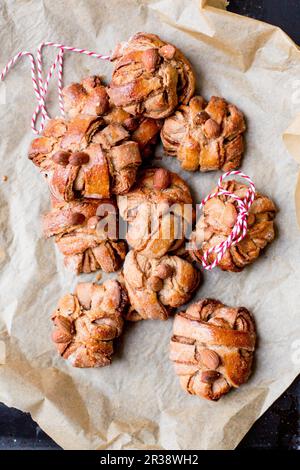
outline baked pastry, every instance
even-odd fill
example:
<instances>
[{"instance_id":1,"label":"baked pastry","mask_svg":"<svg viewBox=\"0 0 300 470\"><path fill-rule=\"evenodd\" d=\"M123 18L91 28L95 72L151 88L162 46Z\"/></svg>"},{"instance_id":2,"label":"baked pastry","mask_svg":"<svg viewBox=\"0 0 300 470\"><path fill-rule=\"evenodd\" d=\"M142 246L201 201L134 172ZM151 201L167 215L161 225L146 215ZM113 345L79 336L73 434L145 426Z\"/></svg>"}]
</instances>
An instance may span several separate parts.
<instances>
[{"instance_id":1,"label":"baked pastry","mask_svg":"<svg viewBox=\"0 0 300 470\"><path fill-rule=\"evenodd\" d=\"M244 150L243 135L246 128L243 114L237 107L229 103L222 98L212 96L208 103L200 96L195 96L190 101L188 105L182 105L176 110L175 114L165 120L161 133L162 140L165 152L170 155L177 157L180 162L183 169L190 171L198 170L202 171L219 170L228 171L236 169L240 166L242 155Z\"/></svg>"},{"instance_id":2,"label":"baked pastry","mask_svg":"<svg viewBox=\"0 0 300 470\"><path fill-rule=\"evenodd\" d=\"M149 118L143 116L138 118L130 116L123 123L123 125L130 133L131 138L133 141L138 143L142 158L144 160L154 155L154 151L160 135L160 131L163 123L162 120ZM113 110L105 118L105 120L112 119L113 115Z\"/></svg>"},{"instance_id":3,"label":"baked pastry","mask_svg":"<svg viewBox=\"0 0 300 470\"><path fill-rule=\"evenodd\" d=\"M63 204L56 204L54 208L43 217L43 232L46 237L55 237L55 241L59 250L64 256L64 263L67 268L75 272L76 274L93 272L100 269L106 272L116 272L121 266L126 254L126 243L118 239L117 212L115 204L110 200L99 201L95 200L83 199Z\"/></svg>"},{"instance_id":4,"label":"baked pastry","mask_svg":"<svg viewBox=\"0 0 300 470\"><path fill-rule=\"evenodd\" d=\"M227 307L219 301L211 299L203 299L190 306L186 311L175 315L170 351L170 358L174 363L175 370L179 377L182 388L191 394L196 395L212 400L217 400L233 387L238 387L247 381L250 374L255 346L256 336L254 320L250 312L244 308L235 308Z\"/></svg>"},{"instance_id":5,"label":"baked pastry","mask_svg":"<svg viewBox=\"0 0 300 470\"><path fill-rule=\"evenodd\" d=\"M226 251L218 266L223 270L228 271L240 271L247 265L255 261L267 244L273 241L275 235L274 226L274 220L276 213L276 208L271 199L257 192L253 203L249 211L247 235L244 239ZM229 236L236 221L237 215L237 203L231 198L222 195L210 199L205 205L202 213L196 225L195 231L191 235L192 249L190 253L195 260L200 260L205 252L210 248L224 241ZM246 196L248 190L247 186L234 180L223 182L222 187L242 198ZM213 262L216 256L214 252L208 256L208 262Z\"/></svg>"},{"instance_id":6,"label":"baked pastry","mask_svg":"<svg viewBox=\"0 0 300 470\"><path fill-rule=\"evenodd\" d=\"M137 143L129 140L129 133L124 127L117 123L106 125L103 119L99 117L78 114L72 120L54 119L50 120L45 129L43 136L33 140L29 152L29 157L48 177L50 192L58 199L68 201L81 197L96 198L100 199L107 198L114 194L122 194L127 192L135 182L137 170L141 162L139 148Z\"/></svg>"},{"instance_id":7,"label":"baked pastry","mask_svg":"<svg viewBox=\"0 0 300 470\"><path fill-rule=\"evenodd\" d=\"M123 268L123 273L124 283L127 290L131 306L127 319L133 321L144 319L151 319L166 320L175 307L181 306L190 300L198 286L200 281L200 273L191 263L176 256L164 256L159 259L149 259L132 250L126 256Z\"/></svg>"},{"instance_id":8,"label":"baked pastry","mask_svg":"<svg viewBox=\"0 0 300 470\"><path fill-rule=\"evenodd\" d=\"M172 114L178 104L187 103L194 93L195 87L195 77L191 65L182 53L174 46L163 41L157 35L139 32L132 37L128 41L118 44L111 58L116 62L108 92L111 102L116 106L123 108L132 115L142 115L156 119L164 118Z\"/></svg>"},{"instance_id":9,"label":"baked pastry","mask_svg":"<svg viewBox=\"0 0 300 470\"><path fill-rule=\"evenodd\" d=\"M65 111L71 119L79 114L83 114L93 116L101 116L106 124L120 124L130 133L130 139L138 143L141 154L143 158L147 158L153 154L155 145L156 145L162 125L162 121L157 119L153 119L142 116L138 117L133 117L121 107L115 107L109 102L109 98L105 87L98 76L85 77L80 83L72 83L63 89L63 95Z\"/></svg>"},{"instance_id":10,"label":"baked pastry","mask_svg":"<svg viewBox=\"0 0 300 470\"><path fill-rule=\"evenodd\" d=\"M74 294L68 294L61 298L59 302L58 307L52 315L52 320L55 327L52 337L58 351L61 356L66 359L75 367L100 367L109 365L111 362L111 357L113 353L113 340L121 335L123 327L123 320L122 316L126 311L128 300L126 292L118 281L114 280L108 280L101 285L91 283L84 283L78 284Z\"/></svg>"},{"instance_id":11,"label":"baked pastry","mask_svg":"<svg viewBox=\"0 0 300 470\"><path fill-rule=\"evenodd\" d=\"M70 119L74 118L79 114L94 116L102 116L109 111L109 98L105 87L102 83L101 78L97 76L89 76L82 79L81 83L72 83L63 88L62 92L64 105L64 110Z\"/></svg>"},{"instance_id":12,"label":"baked pastry","mask_svg":"<svg viewBox=\"0 0 300 470\"><path fill-rule=\"evenodd\" d=\"M188 225L192 225L193 217L192 197L188 187L184 180L174 173L162 168L152 168L144 171L140 176L135 186L123 197L118 197L118 205L121 217L128 222L128 226L126 238L129 245L141 254L150 258L159 258L168 252L177 250L183 243Z\"/></svg>"}]
</instances>

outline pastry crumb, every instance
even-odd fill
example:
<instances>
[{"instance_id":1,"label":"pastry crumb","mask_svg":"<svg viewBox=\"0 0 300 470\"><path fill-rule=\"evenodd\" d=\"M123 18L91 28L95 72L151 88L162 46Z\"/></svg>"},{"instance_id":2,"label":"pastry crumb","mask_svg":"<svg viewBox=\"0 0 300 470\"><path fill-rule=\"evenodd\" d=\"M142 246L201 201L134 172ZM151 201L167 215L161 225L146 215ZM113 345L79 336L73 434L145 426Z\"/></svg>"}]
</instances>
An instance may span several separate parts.
<instances>
[{"instance_id":1,"label":"pastry crumb","mask_svg":"<svg viewBox=\"0 0 300 470\"><path fill-rule=\"evenodd\" d=\"M96 276L96 281L100 281L102 278L102 274L100 273L99 272Z\"/></svg>"},{"instance_id":2,"label":"pastry crumb","mask_svg":"<svg viewBox=\"0 0 300 470\"><path fill-rule=\"evenodd\" d=\"M8 177L9 176L5 175L2 177L2 181L4 182L8 181Z\"/></svg>"}]
</instances>

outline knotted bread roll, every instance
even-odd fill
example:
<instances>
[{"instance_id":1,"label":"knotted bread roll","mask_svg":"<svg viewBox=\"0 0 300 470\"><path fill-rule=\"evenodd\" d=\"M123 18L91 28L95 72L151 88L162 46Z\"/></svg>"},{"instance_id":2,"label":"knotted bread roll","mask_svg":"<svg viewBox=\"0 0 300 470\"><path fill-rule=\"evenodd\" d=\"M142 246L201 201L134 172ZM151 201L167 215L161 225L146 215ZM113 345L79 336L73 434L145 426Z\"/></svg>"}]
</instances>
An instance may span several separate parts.
<instances>
[{"instance_id":1,"label":"knotted bread roll","mask_svg":"<svg viewBox=\"0 0 300 470\"><path fill-rule=\"evenodd\" d=\"M191 227L194 215L192 203L192 197L188 186L183 179L176 174L162 168L152 168L146 170L139 175L139 179L132 189L124 196L118 197L118 205L120 214L128 223L127 233L126 238L129 245L139 253L150 258L159 258L169 252L174 252L183 245L188 228Z\"/></svg>"},{"instance_id":2,"label":"knotted bread roll","mask_svg":"<svg viewBox=\"0 0 300 470\"><path fill-rule=\"evenodd\" d=\"M273 202L268 197L256 192L254 201L250 209L248 219L247 235L243 240L232 246L226 251L218 266L223 270L228 271L240 271L247 265L254 262L258 257L267 244L271 243L275 237L274 220L277 211ZM193 249L190 253L195 260L200 260L204 253L210 248L217 245L225 240L231 232L237 217L237 204L235 200L227 196L221 195L210 199L204 206L203 213L197 222L195 230L192 234L191 238ZM234 180L223 182L222 187L243 199L246 195L248 190L247 186ZM211 253L208 257L210 263L216 258L216 253Z\"/></svg>"},{"instance_id":3,"label":"knotted bread roll","mask_svg":"<svg viewBox=\"0 0 300 470\"><path fill-rule=\"evenodd\" d=\"M198 286L200 281L200 273L191 263L176 256L164 256L159 259L149 259L132 250L127 255L123 267L123 274L125 286L127 290L131 306L127 319L134 321L145 319L151 319L166 320L175 307L181 306L190 300Z\"/></svg>"},{"instance_id":4,"label":"knotted bread roll","mask_svg":"<svg viewBox=\"0 0 300 470\"><path fill-rule=\"evenodd\" d=\"M112 58L116 62L108 92L111 101L115 106L123 108L132 115L142 115L156 119L166 118L174 111L178 104L187 103L194 93L195 87L195 77L190 64L183 54L174 46L163 41L157 35L139 32L126 42L117 45Z\"/></svg>"},{"instance_id":5,"label":"knotted bread roll","mask_svg":"<svg viewBox=\"0 0 300 470\"><path fill-rule=\"evenodd\" d=\"M58 307L51 317L55 327L52 338L60 355L71 363L75 367L100 367L109 365L111 362L111 357L113 353L113 340L121 335L123 327L123 315L126 311L128 299L125 291L117 280L109 280L100 285L89 283L84 283L78 284L74 294L68 294L61 298L59 302Z\"/></svg>"},{"instance_id":6,"label":"knotted bread roll","mask_svg":"<svg viewBox=\"0 0 300 470\"><path fill-rule=\"evenodd\" d=\"M60 119L53 119L49 121L42 136L33 140L29 150L29 157L48 178L49 187L52 195L56 198L67 202L82 197L102 199L110 197L114 194L125 194L135 182L138 167L141 163L141 157L138 144L130 140L128 131L120 124L114 123L107 125L101 117L77 114L71 121Z\"/></svg>"},{"instance_id":7,"label":"knotted bread roll","mask_svg":"<svg viewBox=\"0 0 300 470\"><path fill-rule=\"evenodd\" d=\"M78 201L73 201L65 204L55 203L53 209L43 217L43 232L46 237L55 237L55 241L59 250L64 256L64 262L67 268L75 272L76 274L93 272L100 269L106 272L115 272L120 268L126 254L126 244L123 240L118 240L118 224L117 209L114 202L110 200L99 201L90 199L83 199Z\"/></svg>"},{"instance_id":8,"label":"knotted bread roll","mask_svg":"<svg viewBox=\"0 0 300 470\"><path fill-rule=\"evenodd\" d=\"M227 307L219 301L211 299L201 299L185 311L175 315L170 350L170 358L174 363L175 371L179 377L182 388L190 394L197 395L212 400L217 400L233 387L238 387L247 381L250 375L256 338L254 319L248 310L244 308L235 308Z\"/></svg>"},{"instance_id":9,"label":"knotted bread roll","mask_svg":"<svg viewBox=\"0 0 300 470\"><path fill-rule=\"evenodd\" d=\"M201 96L195 96L190 101L188 105L183 105L179 107L175 114L166 119L161 132L161 136L164 148L167 154L177 157L180 162L183 169L190 171L206 171L217 170L230 171L236 169L240 166L242 155L244 150L243 135L246 128L243 115L236 106L228 103L222 98L213 96L207 104Z\"/></svg>"},{"instance_id":10,"label":"knotted bread roll","mask_svg":"<svg viewBox=\"0 0 300 470\"><path fill-rule=\"evenodd\" d=\"M153 155L155 146L157 142L162 125L162 120L148 118L144 116L134 117L120 107L115 107L110 101L105 87L98 76L90 76L85 78L79 83L72 83L63 89L64 107L66 112L71 119L80 114L95 116L101 116L106 124L121 124L129 133L130 139L138 143L141 154L143 158L147 158Z\"/></svg>"}]
</instances>

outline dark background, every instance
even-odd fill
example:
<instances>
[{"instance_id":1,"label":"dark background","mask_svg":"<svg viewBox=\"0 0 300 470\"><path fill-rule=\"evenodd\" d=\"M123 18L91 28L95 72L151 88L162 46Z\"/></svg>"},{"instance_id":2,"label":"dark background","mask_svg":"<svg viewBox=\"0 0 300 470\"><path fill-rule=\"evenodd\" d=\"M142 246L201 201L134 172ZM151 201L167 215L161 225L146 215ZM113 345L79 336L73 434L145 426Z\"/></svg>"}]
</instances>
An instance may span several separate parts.
<instances>
[{"instance_id":1,"label":"dark background","mask_svg":"<svg viewBox=\"0 0 300 470\"><path fill-rule=\"evenodd\" d=\"M300 434L299 409L300 381L296 380L289 388L253 426L239 445L239 448L282 449L300 449ZM279 26L293 38L296 43L300 45L300 0L231 0L227 10L268 22ZM0 403L0 449L60 449L31 419L30 416L15 409L8 408Z\"/></svg>"}]
</instances>

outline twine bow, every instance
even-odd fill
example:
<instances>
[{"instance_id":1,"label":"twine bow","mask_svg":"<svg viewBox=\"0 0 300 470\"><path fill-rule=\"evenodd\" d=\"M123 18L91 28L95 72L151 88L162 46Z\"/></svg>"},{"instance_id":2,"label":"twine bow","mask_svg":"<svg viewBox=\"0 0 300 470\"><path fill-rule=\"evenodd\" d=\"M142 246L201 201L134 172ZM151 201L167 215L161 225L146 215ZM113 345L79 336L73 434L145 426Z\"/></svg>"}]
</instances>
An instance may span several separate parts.
<instances>
[{"instance_id":1,"label":"twine bow","mask_svg":"<svg viewBox=\"0 0 300 470\"><path fill-rule=\"evenodd\" d=\"M235 245L239 242L244 239L247 233L247 228L248 224L247 221L250 209L255 197L255 186L250 177L240 171L231 171L225 173L219 178L218 183L217 190L209 195L204 199L202 201L200 205L200 209L203 209L204 205L211 199L221 195L227 196L236 201L237 205L237 218L232 230L226 240L208 249L203 255L201 260L203 269L211 270L219 264L228 249ZM244 198L240 198L235 194L226 190L222 187L223 180L229 176L238 176L246 180L249 185L249 188ZM213 261L209 263L208 258L211 253L215 253L217 255Z\"/></svg>"},{"instance_id":2,"label":"twine bow","mask_svg":"<svg viewBox=\"0 0 300 470\"><path fill-rule=\"evenodd\" d=\"M2 82L13 66L23 57L29 57L31 64L31 75L33 86L37 101L37 105L32 116L31 123L32 130L35 134L39 134L43 131L47 119L50 119L46 106L46 99L50 80L55 70L57 70L58 86L58 94L59 106L63 117L64 115L64 106L62 93L63 87L63 72L64 56L65 52L73 52L86 55L93 58L110 61L110 56L79 48L67 46L63 44L52 42L43 42L38 46L36 57L30 52L26 51L22 51L16 54L7 64L2 71L0 77ZM200 204L200 208L203 208L207 201L220 195L225 195L235 200L237 204L237 217L236 222L230 234L226 240L206 251L201 259L203 268L207 270L211 270L219 264L225 253L228 249L238 243L246 236L247 230L247 220L250 208L255 198L255 187L250 177L239 171L232 171L224 174L219 178L217 191L208 195ZM249 184L249 188L245 197L241 198L222 187L223 180L229 176L239 176L246 180ZM60 50L59 51L44 80L43 61L43 50L46 45ZM209 263L208 258L211 253L216 253L216 257L213 262ZM41 113L41 120L39 128L36 127L37 118Z\"/></svg>"},{"instance_id":3,"label":"twine bow","mask_svg":"<svg viewBox=\"0 0 300 470\"><path fill-rule=\"evenodd\" d=\"M2 71L0 77L1 81L3 81L10 70L18 61L24 57L28 57L30 59L31 67L31 76L35 95L38 103L32 116L31 123L31 127L34 134L40 134L43 130L45 126L46 120L50 118L46 108L46 98L50 81L55 70L57 69L59 106L61 111L62 116L64 116L64 107L62 94L63 84L63 70L64 56L65 52L73 52L86 55L93 58L110 61L110 56L83 49L67 46L63 44L52 42L43 42L38 46L36 57L30 52L26 51L22 51L16 54L7 64ZM45 76L43 69L43 49L45 46L49 46L60 50L59 51L46 76L46 79L42 78ZM41 113L41 121L38 129L36 125L37 118Z\"/></svg>"}]
</instances>

